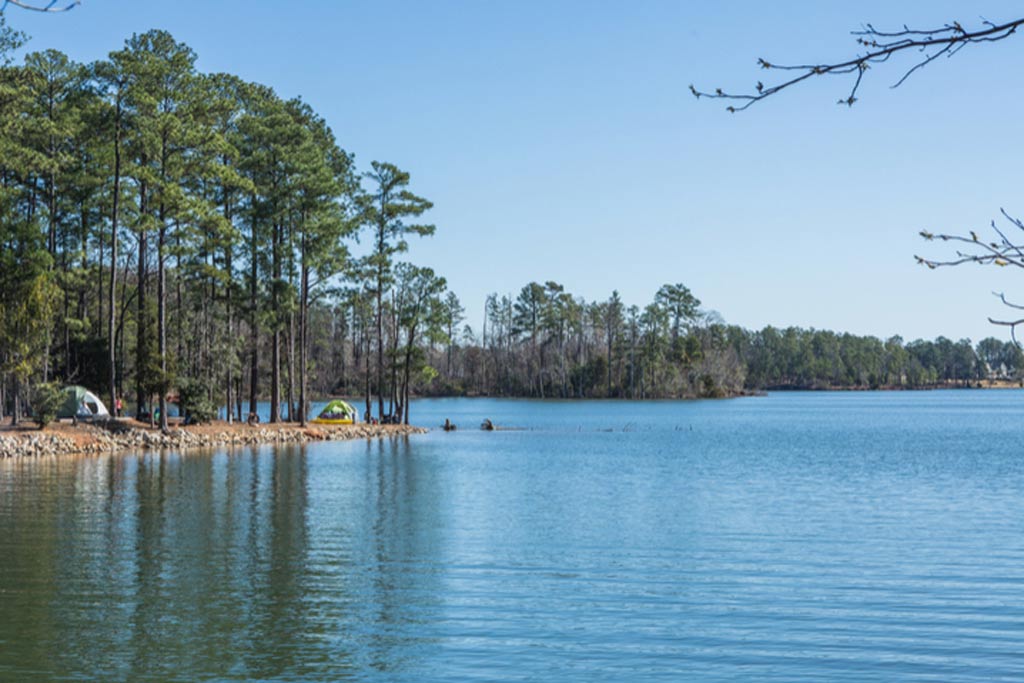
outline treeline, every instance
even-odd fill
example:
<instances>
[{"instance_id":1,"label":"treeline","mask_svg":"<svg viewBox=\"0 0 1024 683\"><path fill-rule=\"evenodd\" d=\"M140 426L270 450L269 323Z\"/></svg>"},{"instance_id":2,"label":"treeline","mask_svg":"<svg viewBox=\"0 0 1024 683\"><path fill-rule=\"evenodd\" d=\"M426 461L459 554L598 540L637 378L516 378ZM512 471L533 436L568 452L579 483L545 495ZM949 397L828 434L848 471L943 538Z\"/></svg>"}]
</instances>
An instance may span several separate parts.
<instances>
[{"instance_id":1,"label":"treeline","mask_svg":"<svg viewBox=\"0 0 1024 683\"><path fill-rule=\"evenodd\" d=\"M488 296L486 320L479 336L466 329L461 345L435 350L431 361L442 370L439 380L425 389L441 394L470 394L541 397L675 398L731 396L764 389L917 388L970 385L982 379L1018 379L1024 369L1024 354L1015 343L988 337L973 347L969 340L904 341L896 336L884 341L874 337L795 328L750 331L722 322L716 314L701 312L699 300L682 284L664 285L646 307L625 306L616 292L607 301L589 302L572 296L555 282L528 284L515 296Z\"/></svg>"},{"instance_id":2,"label":"treeline","mask_svg":"<svg viewBox=\"0 0 1024 683\"><path fill-rule=\"evenodd\" d=\"M304 419L311 383L322 393L358 373L367 408L407 421L408 395L424 370L423 329L446 285L432 270L398 262L411 237L433 234L433 226L415 222L432 204L409 191L410 175L390 163L374 162L361 172L325 122L306 102L280 99L272 89L231 75L199 73L194 51L162 30L134 35L105 61L79 65L57 50L30 53L18 64L11 57L25 37L6 26L0 13L0 412L17 420L30 401L57 382L86 384L110 403L167 421L167 398L179 395L193 414L215 412L217 405L230 405L229 419L256 412L257 400L271 401L270 420ZM347 248L362 234L367 245L358 259Z\"/></svg>"},{"instance_id":3,"label":"treeline","mask_svg":"<svg viewBox=\"0 0 1024 683\"><path fill-rule=\"evenodd\" d=\"M376 162L361 170L318 113L300 99L282 100L269 88L230 75L199 73L194 52L162 30L135 35L104 61L80 65L54 49L28 54L20 64L10 57L24 37L6 27L0 13L0 414L16 421L60 383L84 384L113 406L166 423L171 397L194 417L209 417L226 405L228 420L246 420L260 401L270 401L270 420L306 420L310 398L334 394L360 397L364 413L408 423L412 395L647 398L729 396L763 388L908 387L965 384L986 376L1017 377L1023 365L1018 347L989 338L975 348L967 341L904 342L801 329L746 331L700 310L701 302L682 284L666 284L645 307L625 304L615 292L607 300L587 302L555 282L530 283L515 295L490 295L478 331L467 327L464 307L435 271L402 260L412 238L434 234L434 226L419 222L432 203L410 191L410 175L390 163Z\"/></svg>"},{"instance_id":4,"label":"treeline","mask_svg":"<svg viewBox=\"0 0 1024 683\"><path fill-rule=\"evenodd\" d=\"M561 284L549 281L543 285L535 282L525 285L516 297L492 294L487 298L486 316L479 340L474 339L457 354L457 361L446 362L448 384L442 390L510 396L644 398L736 395L745 388L745 370L743 360L726 335L731 330L700 311L700 302L684 284L671 284L661 287L650 304L642 308L624 303L616 291L605 301L589 302L568 293Z\"/></svg>"},{"instance_id":5,"label":"treeline","mask_svg":"<svg viewBox=\"0 0 1024 683\"><path fill-rule=\"evenodd\" d=\"M739 350L747 365L747 386L771 389L786 388L809 389L836 388L926 388L944 386L968 386L984 379L1018 380L1024 367L1024 354L1015 343L989 337L973 346L967 338L955 342L942 336L933 341L918 340L906 343L898 335L883 341L875 337L793 328L781 330L769 327L761 331L737 337Z\"/></svg>"}]
</instances>

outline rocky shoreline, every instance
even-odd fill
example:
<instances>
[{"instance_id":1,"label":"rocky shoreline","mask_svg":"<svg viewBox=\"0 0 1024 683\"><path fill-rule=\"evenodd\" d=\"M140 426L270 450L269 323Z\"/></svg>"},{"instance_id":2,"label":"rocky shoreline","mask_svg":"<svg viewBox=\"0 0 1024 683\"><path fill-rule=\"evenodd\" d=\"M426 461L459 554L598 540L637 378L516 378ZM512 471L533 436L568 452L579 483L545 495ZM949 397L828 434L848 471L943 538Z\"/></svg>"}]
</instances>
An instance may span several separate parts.
<instances>
[{"instance_id":1,"label":"rocky shoreline","mask_svg":"<svg viewBox=\"0 0 1024 683\"><path fill-rule=\"evenodd\" d=\"M343 440L389 438L427 432L424 428L405 425L376 425L364 424L329 426L311 425L304 428L294 425L260 425L254 426L220 423L195 427L177 427L166 433L126 421L112 421L102 424L61 425L43 430L0 432L0 459L26 457L60 456L78 454L104 454L128 450L147 450L201 448Z\"/></svg>"}]
</instances>

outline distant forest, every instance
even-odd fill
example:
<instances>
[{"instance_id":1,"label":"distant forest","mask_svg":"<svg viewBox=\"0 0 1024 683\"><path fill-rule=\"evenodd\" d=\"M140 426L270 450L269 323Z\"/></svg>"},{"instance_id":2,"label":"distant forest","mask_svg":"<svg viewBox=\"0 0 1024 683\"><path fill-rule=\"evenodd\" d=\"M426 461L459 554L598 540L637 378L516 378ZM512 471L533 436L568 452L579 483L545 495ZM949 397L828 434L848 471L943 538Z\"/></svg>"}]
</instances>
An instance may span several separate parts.
<instances>
[{"instance_id":1,"label":"distant forest","mask_svg":"<svg viewBox=\"0 0 1024 683\"><path fill-rule=\"evenodd\" d=\"M322 117L300 99L281 100L272 89L228 74L198 72L195 52L162 30L134 35L103 61L80 65L55 49L31 53L17 64L12 55L26 38L7 26L0 13L0 415L17 420L44 403L52 404L61 384L84 384L110 404L167 421L167 402L176 398L190 415L216 414L216 406L232 406L228 419L247 419L261 401L270 401L270 421L305 420L312 396L360 396L361 412L408 423L411 395L646 398L731 396L765 388L906 387L967 385L983 377L1017 377L1023 365L1018 347L989 338L974 347L966 341L911 342L798 329L746 331L701 311L700 302L683 284L664 285L646 307L625 304L615 292L605 301L587 302L554 282L530 283L514 294L490 296L478 331L465 327L465 310L440 273L404 260L416 239L434 235L435 225L418 222L433 204L412 192L410 175L391 163L376 161L360 168Z\"/></svg>"},{"instance_id":2,"label":"distant forest","mask_svg":"<svg viewBox=\"0 0 1024 683\"><path fill-rule=\"evenodd\" d=\"M724 323L717 314L701 312L699 300L682 284L664 285L646 307L626 306L615 292L607 301L589 302L571 295L554 282L528 284L515 296L488 296L484 325L478 332L464 326L460 333L461 308L444 305L427 337L426 364L431 370L417 390L425 395L478 395L547 398L681 398L734 396L769 389L910 389L975 386L981 379L1018 380L1024 367L1024 353L1014 342L988 338L974 345L968 339L906 342L896 335L887 339L810 329L767 327L757 332ZM357 393L363 377L352 359L359 341L328 354L330 338L317 348L318 363L332 365L318 389L324 393ZM344 321L336 320L335 329L346 329Z\"/></svg>"}]
</instances>

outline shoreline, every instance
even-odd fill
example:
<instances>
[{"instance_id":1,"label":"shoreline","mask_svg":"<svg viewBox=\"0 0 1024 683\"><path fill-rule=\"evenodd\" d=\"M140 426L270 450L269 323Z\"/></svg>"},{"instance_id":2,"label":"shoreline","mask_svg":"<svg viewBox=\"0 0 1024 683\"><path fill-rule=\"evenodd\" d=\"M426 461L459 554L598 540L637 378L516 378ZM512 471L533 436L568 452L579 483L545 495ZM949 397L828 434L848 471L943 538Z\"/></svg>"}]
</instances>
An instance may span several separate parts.
<instances>
[{"instance_id":1,"label":"shoreline","mask_svg":"<svg viewBox=\"0 0 1024 683\"><path fill-rule=\"evenodd\" d=\"M134 420L125 418L101 423L54 423L41 430L27 423L22 427L0 429L0 461L10 458L108 454L132 450L143 451L147 450L209 448L228 446L247 446L390 438L426 433L428 429L409 425L377 425L365 424L343 425L308 425L304 428L292 423L251 425L218 421L210 424L172 427L166 434Z\"/></svg>"},{"instance_id":2,"label":"shoreline","mask_svg":"<svg viewBox=\"0 0 1024 683\"><path fill-rule=\"evenodd\" d=\"M867 386L797 386L787 385L767 387L762 392L878 392L896 392L905 391L910 392L925 391L960 390L994 390L1023 389L1024 385L1021 380L972 380L967 383L955 382L913 386L889 385Z\"/></svg>"},{"instance_id":3,"label":"shoreline","mask_svg":"<svg viewBox=\"0 0 1024 683\"><path fill-rule=\"evenodd\" d=\"M599 402L603 401L628 403L639 401L689 401L730 399L752 397L765 397L768 393L813 392L819 393L836 392L912 392L958 390L997 390L1024 389L1024 380L972 380L966 384L956 382L922 385L894 385L862 386L848 385L818 386L778 385L746 390L714 396L652 396L641 398L594 396L574 397L549 396L545 397L502 394L429 394L413 396L416 399L491 399L537 401L562 401Z\"/></svg>"}]
</instances>

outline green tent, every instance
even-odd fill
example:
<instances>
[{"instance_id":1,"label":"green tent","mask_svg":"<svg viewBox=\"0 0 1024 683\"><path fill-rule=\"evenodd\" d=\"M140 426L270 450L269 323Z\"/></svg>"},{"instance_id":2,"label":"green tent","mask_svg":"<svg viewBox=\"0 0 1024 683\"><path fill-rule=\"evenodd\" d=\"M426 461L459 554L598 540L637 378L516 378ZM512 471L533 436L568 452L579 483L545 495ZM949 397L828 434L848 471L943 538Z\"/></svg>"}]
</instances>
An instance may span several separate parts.
<instances>
[{"instance_id":1,"label":"green tent","mask_svg":"<svg viewBox=\"0 0 1024 683\"><path fill-rule=\"evenodd\" d=\"M327 404L316 419L326 421L349 420L356 422L358 415L357 410L351 405L345 401L341 400L333 400Z\"/></svg>"},{"instance_id":2,"label":"green tent","mask_svg":"<svg viewBox=\"0 0 1024 683\"><path fill-rule=\"evenodd\" d=\"M110 416L109 412L103 402L94 394L82 386L73 385L63 388L64 400L57 414L57 418L75 418L82 419L105 418Z\"/></svg>"}]
</instances>

